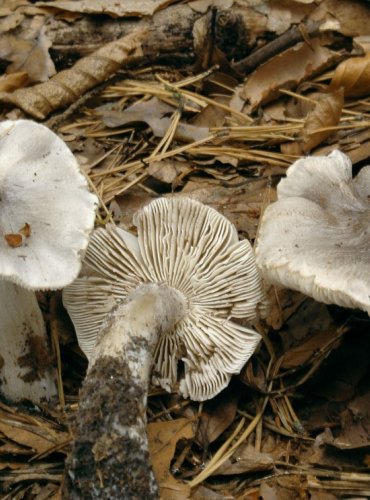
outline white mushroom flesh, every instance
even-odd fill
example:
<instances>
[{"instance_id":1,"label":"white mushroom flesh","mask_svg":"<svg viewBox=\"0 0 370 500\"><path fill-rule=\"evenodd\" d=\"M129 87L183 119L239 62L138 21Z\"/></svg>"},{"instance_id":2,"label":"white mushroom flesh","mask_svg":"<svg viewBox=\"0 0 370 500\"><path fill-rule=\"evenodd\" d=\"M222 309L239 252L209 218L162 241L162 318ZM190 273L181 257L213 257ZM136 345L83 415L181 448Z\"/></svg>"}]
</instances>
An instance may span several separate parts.
<instances>
[{"instance_id":1,"label":"white mushroom flesh","mask_svg":"<svg viewBox=\"0 0 370 500\"><path fill-rule=\"evenodd\" d=\"M26 120L0 122L0 276L31 289L57 289L69 284L79 273L81 266L81 257L88 244L88 238L94 224L97 197L88 191L86 178L80 173L76 159L63 141L45 126ZM13 244L11 240L12 234L21 238L21 245ZM27 224L28 236L20 234Z\"/></svg>"},{"instance_id":2,"label":"white mushroom flesh","mask_svg":"<svg viewBox=\"0 0 370 500\"><path fill-rule=\"evenodd\" d=\"M327 157L309 157L299 160L288 169L286 179L282 180L278 186L278 201L268 207L263 216L256 249L257 261L267 281L300 291L324 303L333 303L346 307L360 308L370 313L370 167L364 167L356 178L352 179L352 166L348 157L339 151L334 151Z\"/></svg>"},{"instance_id":3,"label":"white mushroom flesh","mask_svg":"<svg viewBox=\"0 0 370 500\"><path fill-rule=\"evenodd\" d=\"M91 268L92 276L81 277L65 289L63 300L75 325L80 346L88 357L92 356L97 337L106 316L116 303L125 299L128 294L144 283L163 284L180 292L187 300L188 312L176 325L174 329L163 332L158 341L154 356L153 382L169 390L178 379L178 361L183 360L185 373L180 383L180 389L184 396L199 400L211 398L227 385L232 374L238 373L254 351L260 340L260 335L250 328L231 322L230 318L245 318L250 321L266 311L266 301L259 272L256 265L253 251L248 241L239 241L234 226L218 212L195 201L182 197L157 199L139 212L134 221L138 229L138 248L134 252L125 242L125 233L111 226L104 230L100 229L94 232L86 255L85 264Z\"/></svg>"},{"instance_id":4,"label":"white mushroom flesh","mask_svg":"<svg viewBox=\"0 0 370 500\"><path fill-rule=\"evenodd\" d=\"M0 361L0 390L7 397L13 400L29 399L37 403L44 399L49 399L57 394L56 383L56 374L51 361L43 318L34 293L3 279L0 283L0 336L1 340Z\"/></svg>"}]
</instances>

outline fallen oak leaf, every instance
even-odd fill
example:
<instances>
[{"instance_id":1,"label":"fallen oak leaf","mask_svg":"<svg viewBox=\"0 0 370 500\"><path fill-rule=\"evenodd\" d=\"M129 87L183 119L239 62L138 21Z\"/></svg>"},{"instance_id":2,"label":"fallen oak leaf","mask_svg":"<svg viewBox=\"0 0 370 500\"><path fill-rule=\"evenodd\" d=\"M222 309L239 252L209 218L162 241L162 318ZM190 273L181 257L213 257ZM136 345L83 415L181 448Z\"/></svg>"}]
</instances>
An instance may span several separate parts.
<instances>
[{"instance_id":1,"label":"fallen oak leaf","mask_svg":"<svg viewBox=\"0 0 370 500\"><path fill-rule=\"evenodd\" d=\"M310 152L314 147L319 145L333 133L332 127L335 127L339 123L344 102L344 95L342 87L328 94L323 94L317 101L313 110L307 114L304 125L302 129L299 137L296 142L290 143L285 143L281 145L281 151L286 154L299 155Z\"/></svg>"},{"instance_id":2,"label":"fallen oak leaf","mask_svg":"<svg viewBox=\"0 0 370 500\"><path fill-rule=\"evenodd\" d=\"M45 34L45 28L41 27L35 38L27 40L18 38L11 35L2 35L0 42L0 57L12 63L6 69L7 74L23 72L27 73L29 82L33 83L40 82L45 82L56 72L54 64L49 54L48 50L51 46L51 42L47 38Z\"/></svg>"},{"instance_id":3,"label":"fallen oak leaf","mask_svg":"<svg viewBox=\"0 0 370 500\"><path fill-rule=\"evenodd\" d=\"M146 29L139 29L129 35L107 44L89 55L81 59L71 68L58 73L48 81L25 89L17 89L12 93L0 92L0 102L11 104L21 108L25 112L38 119L44 119L53 111L61 107L66 107L89 90L107 79L126 63L142 55L141 45L147 33Z\"/></svg>"},{"instance_id":4,"label":"fallen oak leaf","mask_svg":"<svg viewBox=\"0 0 370 500\"><path fill-rule=\"evenodd\" d=\"M343 86L345 96L352 97L360 97L369 93L370 93L370 53L368 53L363 57L355 57L347 59L338 65L335 71L329 89L336 89Z\"/></svg>"},{"instance_id":5,"label":"fallen oak leaf","mask_svg":"<svg viewBox=\"0 0 370 500\"><path fill-rule=\"evenodd\" d=\"M154 473L160 488L161 500L177 500L189 498L191 492L190 487L186 484L176 480L172 475L170 471L170 465L175 452L177 442L181 439L191 439L194 437L193 424L192 420L185 418L181 418L173 421L161 421L148 424L147 429L149 448Z\"/></svg>"},{"instance_id":6,"label":"fallen oak leaf","mask_svg":"<svg viewBox=\"0 0 370 500\"><path fill-rule=\"evenodd\" d=\"M240 96L249 102L252 109L253 110L263 103L271 101L279 95L279 89L284 88L294 88L302 81L319 72L326 68L339 58L339 54L324 46L322 41L318 38L310 40L310 44L304 42L300 43L293 47L276 56L258 68L247 80L240 94Z\"/></svg>"},{"instance_id":7,"label":"fallen oak leaf","mask_svg":"<svg viewBox=\"0 0 370 500\"><path fill-rule=\"evenodd\" d=\"M146 101L136 103L122 111L101 109L97 114L101 117L104 124L108 127L113 128L132 123L139 122L147 123L156 137L164 137L170 127L172 120L171 116L175 112L175 108L164 103L157 98L154 97ZM177 125L174 135L175 139L187 142L193 142L203 139L209 135L209 127L201 126L180 122Z\"/></svg>"}]
</instances>

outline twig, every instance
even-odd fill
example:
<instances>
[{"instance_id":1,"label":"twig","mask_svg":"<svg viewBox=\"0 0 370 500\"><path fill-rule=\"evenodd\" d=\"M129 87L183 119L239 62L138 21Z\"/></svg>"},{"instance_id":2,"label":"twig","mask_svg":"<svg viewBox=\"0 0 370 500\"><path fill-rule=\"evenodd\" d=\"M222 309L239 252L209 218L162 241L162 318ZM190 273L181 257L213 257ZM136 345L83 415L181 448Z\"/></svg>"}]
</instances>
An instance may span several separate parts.
<instances>
[{"instance_id":1,"label":"twig","mask_svg":"<svg viewBox=\"0 0 370 500\"><path fill-rule=\"evenodd\" d=\"M232 63L232 68L237 71L243 73L250 73L260 65L272 58L274 56L282 52L286 49L306 39L307 36L315 37L319 32L320 23L309 21L302 31L299 26L294 26L280 36L243 59L233 64Z\"/></svg>"}]
</instances>

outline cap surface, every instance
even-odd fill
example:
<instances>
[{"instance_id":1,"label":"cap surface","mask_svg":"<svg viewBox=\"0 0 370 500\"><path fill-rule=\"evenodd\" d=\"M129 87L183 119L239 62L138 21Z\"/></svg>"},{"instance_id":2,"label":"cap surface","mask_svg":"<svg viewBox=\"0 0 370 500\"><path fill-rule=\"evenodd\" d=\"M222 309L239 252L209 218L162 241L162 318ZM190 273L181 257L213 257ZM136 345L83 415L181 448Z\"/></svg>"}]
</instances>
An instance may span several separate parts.
<instances>
[{"instance_id":1,"label":"cap surface","mask_svg":"<svg viewBox=\"0 0 370 500\"><path fill-rule=\"evenodd\" d=\"M113 226L95 231L92 236L84 262L91 270L91 275L79 278L64 290L63 300L75 325L80 346L88 357L93 350L97 336L105 317L116 303L121 300L142 283L163 283L181 292L188 302L188 314L176 326L175 331L162 334L155 353L154 382L169 390L177 380L177 366L180 359L184 362L185 375L180 383L180 391L193 399L200 400L212 397L226 386L232 374L238 373L254 351L260 339L259 333L234 323L229 318L246 318L252 321L259 312L263 313L266 303L259 272L256 265L253 251L248 241L239 241L235 227L218 212L195 201L180 197L155 200L139 212L134 219L138 232L137 246L133 244L131 235Z\"/></svg>"},{"instance_id":2,"label":"cap surface","mask_svg":"<svg viewBox=\"0 0 370 500\"><path fill-rule=\"evenodd\" d=\"M30 289L60 288L68 284L78 275L81 265L81 254L87 247L89 234L94 224L97 197L88 191L87 181L80 172L76 159L63 141L45 126L26 120L0 122L0 276Z\"/></svg>"},{"instance_id":3,"label":"cap surface","mask_svg":"<svg viewBox=\"0 0 370 500\"><path fill-rule=\"evenodd\" d=\"M352 166L348 157L339 151L333 151L328 157L306 157L295 162L287 171L287 177L278 184L278 200L267 208L263 217L256 249L257 262L267 281L300 291L324 303L333 303L346 307L361 308L370 314L370 167L364 167L356 178L352 179Z\"/></svg>"}]
</instances>

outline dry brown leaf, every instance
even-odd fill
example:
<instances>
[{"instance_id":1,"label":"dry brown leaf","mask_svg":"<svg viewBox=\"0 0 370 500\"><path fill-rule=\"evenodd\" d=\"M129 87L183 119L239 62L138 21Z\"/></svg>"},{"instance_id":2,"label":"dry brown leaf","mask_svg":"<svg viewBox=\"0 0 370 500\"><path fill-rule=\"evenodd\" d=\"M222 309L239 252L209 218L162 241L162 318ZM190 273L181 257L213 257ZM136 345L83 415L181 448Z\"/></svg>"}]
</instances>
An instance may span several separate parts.
<instances>
[{"instance_id":1,"label":"dry brown leaf","mask_svg":"<svg viewBox=\"0 0 370 500\"><path fill-rule=\"evenodd\" d=\"M297 142L291 143L286 143L281 145L282 152L286 154L299 155L307 153L316 146L320 144L334 132L329 128L337 126L340 119L344 101L343 89L340 88L335 91L327 94L323 94L318 100L313 110L309 112L306 118L303 129ZM327 130L319 130L321 129L329 129Z\"/></svg>"},{"instance_id":2,"label":"dry brown leaf","mask_svg":"<svg viewBox=\"0 0 370 500\"><path fill-rule=\"evenodd\" d=\"M336 89L343 86L345 96L352 97L359 97L370 94L370 52L363 57L350 58L339 64L334 73L330 86L331 89Z\"/></svg>"},{"instance_id":3,"label":"dry brown leaf","mask_svg":"<svg viewBox=\"0 0 370 500\"><path fill-rule=\"evenodd\" d=\"M9 35L3 35L0 40L0 58L12 62L7 68L7 73L12 73L27 72L30 83L39 82L46 82L51 76L55 74L55 69L54 64L49 54L48 50L52 44L46 37L44 28L42 26L35 39L26 40Z\"/></svg>"},{"instance_id":4,"label":"dry brown leaf","mask_svg":"<svg viewBox=\"0 0 370 500\"><path fill-rule=\"evenodd\" d=\"M142 42L146 36L146 30L140 29L129 35L104 46L88 56L81 59L70 69L62 71L57 74L47 82L25 89L18 89L11 94L0 91L0 102L12 104L19 107L32 116L39 119L43 119L54 110L72 103L90 89L107 79L126 63L142 54L141 47Z\"/></svg>"},{"instance_id":5,"label":"dry brown leaf","mask_svg":"<svg viewBox=\"0 0 370 500\"><path fill-rule=\"evenodd\" d=\"M8 424L0 420L0 432L13 441L21 445L34 449L38 453L44 453L57 443L49 438L50 439L45 438L40 435L40 429L37 430L39 431L37 434L31 431L21 427Z\"/></svg>"},{"instance_id":6,"label":"dry brown leaf","mask_svg":"<svg viewBox=\"0 0 370 500\"><path fill-rule=\"evenodd\" d=\"M206 403L203 410L198 428L197 441L200 442L203 448L207 448L208 445L214 441L232 424L236 415L239 397L235 394L229 392L226 394L222 394L217 398Z\"/></svg>"},{"instance_id":7,"label":"dry brown leaf","mask_svg":"<svg viewBox=\"0 0 370 500\"><path fill-rule=\"evenodd\" d=\"M120 2L116 0L59 0L61 1L45 2L40 2L35 5L38 6L51 7L63 10L87 14L102 14L109 15L113 17L144 16L151 16L157 11L169 5L175 1L173 0L125 0Z\"/></svg>"},{"instance_id":8,"label":"dry brown leaf","mask_svg":"<svg viewBox=\"0 0 370 500\"><path fill-rule=\"evenodd\" d=\"M147 428L149 447L154 473L160 488L161 496L161 500L179 500L188 498L190 494L190 488L186 484L176 480L172 475L170 471L170 464L175 452L177 442L181 439L190 439L194 437L193 424L191 420L184 418L171 421L165 421L149 423Z\"/></svg>"},{"instance_id":9,"label":"dry brown leaf","mask_svg":"<svg viewBox=\"0 0 370 500\"><path fill-rule=\"evenodd\" d=\"M267 453L263 453L255 450L251 445L247 444L237 451L233 457L225 461L215 472L216 475L228 475L257 472L269 470L273 469L274 461L271 455Z\"/></svg>"},{"instance_id":10,"label":"dry brown leaf","mask_svg":"<svg viewBox=\"0 0 370 500\"><path fill-rule=\"evenodd\" d=\"M173 184L177 179L182 178L191 172L192 168L188 162L182 162L169 158L170 159L163 160L156 162L150 163L147 169L148 174L160 181L169 184Z\"/></svg>"},{"instance_id":11,"label":"dry brown leaf","mask_svg":"<svg viewBox=\"0 0 370 500\"><path fill-rule=\"evenodd\" d=\"M222 213L236 226L237 230L250 240L255 238L261 211L264 205L267 186L267 179L258 179L253 182L249 182L242 178L241 179L245 182L238 185L231 185L227 187L222 186L220 181L211 179L198 178L192 177L183 188L182 193L201 202L209 205Z\"/></svg>"},{"instance_id":12,"label":"dry brown leaf","mask_svg":"<svg viewBox=\"0 0 370 500\"><path fill-rule=\"evenodd\" d=\"M7 16L2 17L0 13L1 20L0 18L0 33L5 33L16 28L17 26L21 24L24 19L25 15L18 10L14 12L10 12Z\"/></svg>"},{"instance_id":13,"label":"dry brown leaf","mask_svg":"<svg viewBox=\"0 0 370 500\"><path fill-rule=\"evenodd\" d=\"M21 234L15 233L7 233L9 234L4 234L4 237L7 243L10 247L15 248L22 246L23 242L23 239Z\"/></svg>"},{"instance_id":14,"label":"dry brown leaf","mask_svg":"<svg viewBox=\"0 0 370 500\"><path fill-rule=\"evenodd\" d=\"M174 112L175 108L164 103L157 98L154 97L146 101L137 102L123 111L109 110L99 110L98 115L102 117L103 123L107 126L112 128L136 122L143 122L148 124L156 137L164 137L170 127L172 119L171 116ZM186 142L191 142L203 139L209 135L209 128L185 123L179 122L176 128L174 137L179 140Z\"/></svg>"},{"instance_id":15,"label":"dry brown leaf","mask_svg":"<svg viewBox=\"0 0 370 500\"><path fill-rule=\"evenodd\" d=\"M327 344L335 340L338 336L337 328L334 327L326 331L321 331L299 345L291 349L282 356L282 361L280 366L284 369L289 369L298 367L306 363L321 349ZM339 338L336 342L340 342Z\"/></svg>"},{"instance_id":16,"label":"dry brown leaf","mask_svg":"<svg viewBox=\"0 0 370 500\"><path fill-rule=\"evenodd\" d=\"M346 36L352 37L361 35L365 36L369 34L370 12L370 8L368 2L349 0L324 0L313 12L310 18L322 22L329 21L334 18L337 25L334 29Z\"/></svg>"},{"instance_id":17,"label":"dry brown leaf","mask_svg":"<svg viewBox=\"0 0 370 500\"><path fill-rule=\"evenodd\" d=\"M28 76L26 72L19 72L17 73L13 73L8 75L4 75L0 77L0 92L12 92L17 89L22 87L26 84L28 80Z\"/></svg>"},{"instance_id":18,"label":"dry brown leaf","mask_svg":"<svg viewBox=\"0 0 370 500\"><path fill-rule=\"evenodd\" d=\"M261 104L272 100L279 95L279 88L294 88L301 82L314 74L323 70L335 61L339 57L337 53L323 46L319 38L310 41L310 46L305 42L300 43L278 55L257 69L247 80L240 95L250 103L252 110Z\"/></svg>"}]
</instances>

